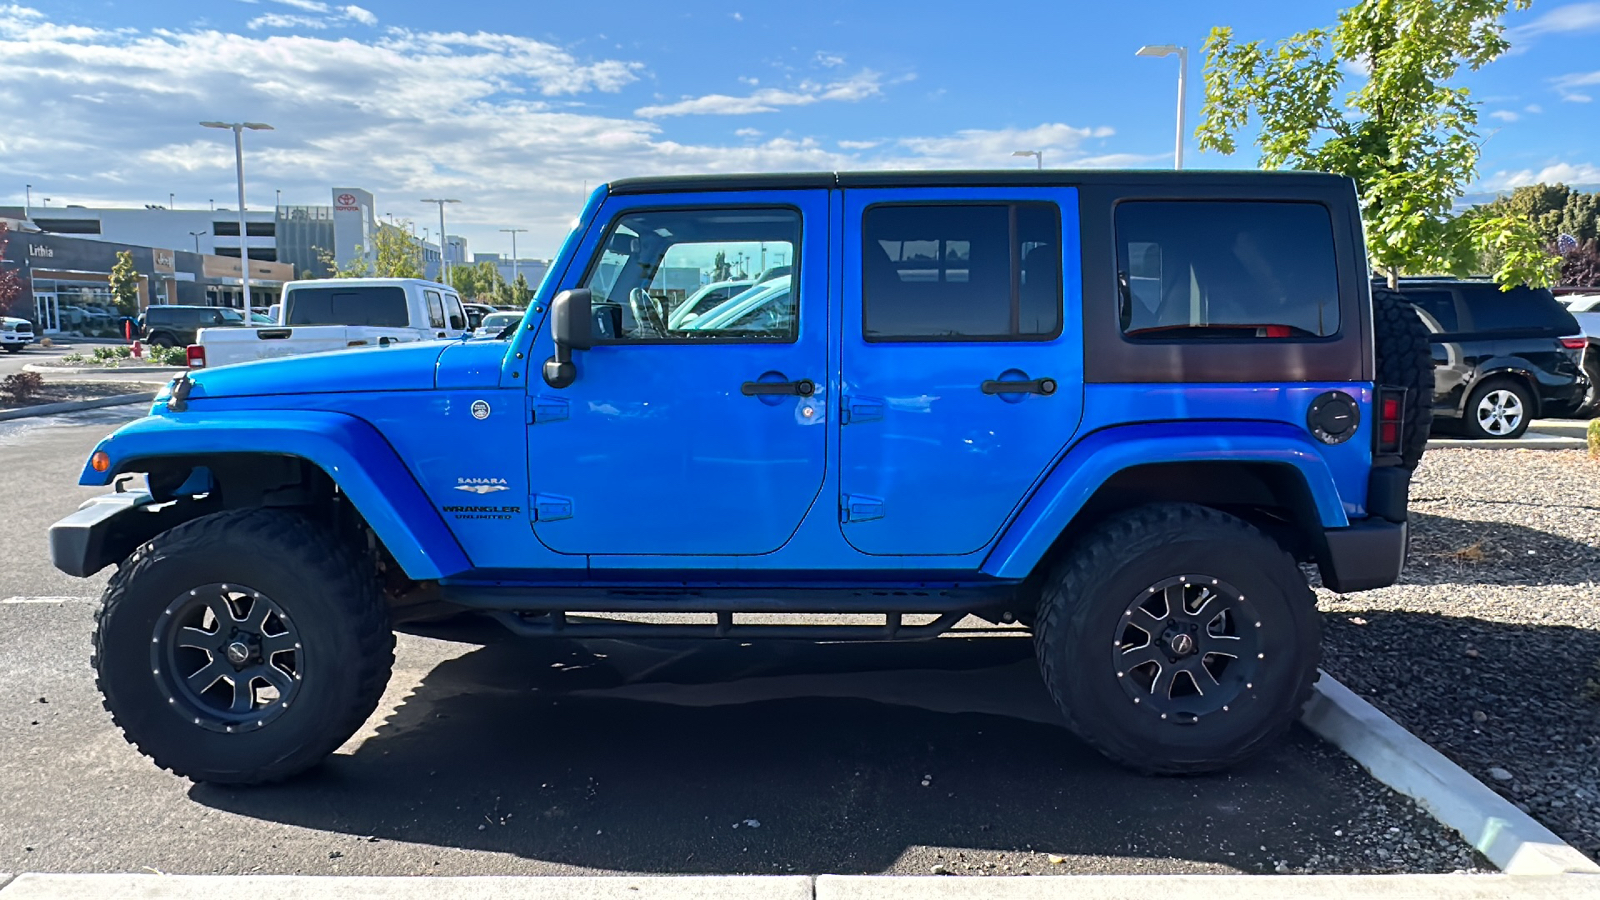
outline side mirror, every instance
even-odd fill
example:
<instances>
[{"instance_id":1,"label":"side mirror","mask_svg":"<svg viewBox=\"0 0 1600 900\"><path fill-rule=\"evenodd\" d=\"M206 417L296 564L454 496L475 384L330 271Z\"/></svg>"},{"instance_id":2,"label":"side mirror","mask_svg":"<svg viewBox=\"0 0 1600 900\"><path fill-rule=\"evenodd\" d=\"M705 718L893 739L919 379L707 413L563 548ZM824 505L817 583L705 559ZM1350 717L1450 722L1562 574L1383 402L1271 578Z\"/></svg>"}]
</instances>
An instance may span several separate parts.
<instances>
[{"instance_id":1,"label":"side mirror","mask_svg":"<svg viewBox=\"0 0 1600 900\"><path fill-rule=\"evenodd\" d=\"M593 319L591 292L585 288L559 292L551 302L550 319L555 353L543 366L543 378L551 388L566 388L576 380L576 367L572 360L572 350L589 350L593 345L592 325Z\"/></svg>"}]
</instances>

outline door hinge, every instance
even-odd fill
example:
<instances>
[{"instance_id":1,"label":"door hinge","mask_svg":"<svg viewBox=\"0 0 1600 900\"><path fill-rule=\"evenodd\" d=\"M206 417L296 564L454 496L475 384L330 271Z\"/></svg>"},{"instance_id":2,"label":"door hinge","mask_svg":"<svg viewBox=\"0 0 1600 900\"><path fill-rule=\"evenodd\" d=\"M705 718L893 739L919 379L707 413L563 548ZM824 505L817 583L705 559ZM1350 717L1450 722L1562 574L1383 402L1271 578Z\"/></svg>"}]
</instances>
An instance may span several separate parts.
<instances>
[{"instance_id":1,"label":"door hinge","mask_svg":"<svg viewBox=\"0 0 1600 900\"><path fill-rule=\"evenodd\" d=\"M567 399L555 397L529 396L527 400L527 424L546 423L569 419L569 405Z\"/></svg>"},{"instance_id":2,"label":"door hinge","mask_svg":"<svg viewBox=\"0 0 1600 900\"><path fill-rule=\"evenodd\" d=\"M841 497L841 523L847 523L867 521L884 517L883 501L881 498L857 494L846 494Z\"/></svg>"},{"instance_id":3,"label":"door hinge","mask_svg":"<svg viewBox=\"0 0 1600 900\"><path fill-rule=\"evenodd\" d=\"M569 518L573 515L571 498L556 495L542 494L535 494L530 496L530 507L533 512L533 518L537 521L548 521Z\"/></svg>"},{"instance_id":4,"label":"door hinge","mask_svg":"<svg viewBox=\"0 0 1600 900\"><path fill-rule=\"evenodd\" d=\"M882 420L884 411L884 401L879 398L864 396L846 396L841 406L842 424L856 424L865 422Z\"/></svg>"}]
</instances>

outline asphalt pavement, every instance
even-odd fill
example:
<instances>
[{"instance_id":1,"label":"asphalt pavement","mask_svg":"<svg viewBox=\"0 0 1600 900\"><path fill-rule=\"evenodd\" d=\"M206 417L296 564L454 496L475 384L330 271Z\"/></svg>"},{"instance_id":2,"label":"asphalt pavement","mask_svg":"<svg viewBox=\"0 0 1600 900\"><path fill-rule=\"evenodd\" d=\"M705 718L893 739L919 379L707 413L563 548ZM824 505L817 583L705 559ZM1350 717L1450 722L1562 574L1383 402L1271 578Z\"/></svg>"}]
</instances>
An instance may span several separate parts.
<instances>
[{"instance_id":1,"label":"asphalt pavement","mask_svg":"<svg viewBox=\"0 0 1600 900\"><path fill-rule=\"evenodd\" d=\"M105 578L71 579L48 566L47 526L99 490L74 485L84 458L99 437L140 411L131 407L0 423L0 467L7 484L0 573L0 871L394 875L579 874L996 874L1445 871L1473 862L1469 849L1334 749L1298 728L1284 742L1228 774L1192 779L1145 778L1116 769L1060 728L1036 673L1026 638L953 638L903 645L677 642L521 642L484 626L400 638L396 673L376 715L328 763L304 777L271 788L229 789L196 785L157 769L124 742L99 704L88 663L93 604Z\"/></svg>"}]
</instances>

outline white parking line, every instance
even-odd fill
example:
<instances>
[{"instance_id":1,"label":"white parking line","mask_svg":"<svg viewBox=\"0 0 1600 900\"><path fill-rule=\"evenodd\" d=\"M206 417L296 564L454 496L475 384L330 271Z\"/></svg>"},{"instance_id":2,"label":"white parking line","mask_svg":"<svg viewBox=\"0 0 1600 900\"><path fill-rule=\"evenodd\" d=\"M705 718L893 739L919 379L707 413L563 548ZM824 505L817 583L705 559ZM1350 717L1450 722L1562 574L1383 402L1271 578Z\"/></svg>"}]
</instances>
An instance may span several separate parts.
<instances>
[{"instance_id":1,"label":"white parking line","mask_svg":"<svg viewBox=\"0 0 1600 900\"><path fill-rule=\"evenodd\" d=\"M0 604L60 604L80 602L93 602L95 598L76 596L14 596L0 600Z\"/></svg>"}]
</instances>

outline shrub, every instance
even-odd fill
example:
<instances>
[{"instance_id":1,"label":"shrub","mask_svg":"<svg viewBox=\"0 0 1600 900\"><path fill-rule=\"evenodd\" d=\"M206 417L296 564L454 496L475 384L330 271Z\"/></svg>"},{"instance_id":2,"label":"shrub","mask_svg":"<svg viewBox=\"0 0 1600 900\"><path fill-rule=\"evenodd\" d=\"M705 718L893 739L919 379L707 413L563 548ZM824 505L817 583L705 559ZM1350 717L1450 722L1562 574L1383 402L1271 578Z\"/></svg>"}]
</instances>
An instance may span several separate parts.
<instances>
[{"instance_id":1,"label":"shrub","mask_svg":"<svg viewBox=\"0 0 1600 900\"><path fill-rule=\"evenodd\" d=\"M46 348L52 348L54 345L53 339L46 337L41 340L40 343L41 347Z\"/></svg>"},{"instance_id":2,"label":"shrub","mask_svg":"<svg viewBox=\"0 0 1600 900\"><path fill-rule=\"evenodd\" d=\"M61 359L63 363L67 365L79 365L88 361L88 357L81 353L75 352L64 355Z\"/></svg>"},{"instance_id":3,"label":"shrub","mask_svg":"<svg viewBox=\"0 0 1600 900\"><path fill-rule=\"evenodd\" d=\"M114 361L131 357L131 348L126 346L104 346L93 349L93 358L97 363L108 364Z\"/></svg>"},{"instance_id":4,"label":"shrub","mask_svg":"<svg viewBox=\"0 0 1600 900\"><path fill-rule=\"evenodd\" d=\"M10 375L0 381L0 393L17 403L26 403L36 397L43 387L43 380L38 373L24 371Z\"/></svg>"},{"instance_id":5,"label":"shrub","mask_svg":"<svg viewBox=\"0 0 1600 900\"><path fill-rule=\"evenodd\" d=\"M1593 458L1600 458L1600 419L1594 419L1589 422L1587 429L1587 443L1589 455Z\"/></svg>"},{"instance_id":6,"label":"shrub","mask_svg":"<svg viewBox=\"0 0 1600 900\"><path fill-rule=\"evenodd\" d=\"M181 347L165 347L152 345L146 349L149 362L154 365L177 366L183 366L187 364L187 358L186 349Z\"/></svg>"}]
</instances>

